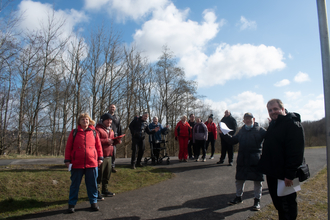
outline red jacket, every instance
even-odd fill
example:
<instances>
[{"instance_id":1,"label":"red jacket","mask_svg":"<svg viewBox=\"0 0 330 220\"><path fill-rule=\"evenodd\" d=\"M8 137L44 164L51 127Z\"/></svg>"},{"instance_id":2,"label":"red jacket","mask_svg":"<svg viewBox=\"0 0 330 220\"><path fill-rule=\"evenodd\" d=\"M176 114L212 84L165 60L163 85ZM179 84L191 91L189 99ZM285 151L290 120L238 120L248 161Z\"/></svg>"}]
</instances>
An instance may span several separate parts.
<instances>
[{"instance_id":1,"label":"red jacket","mask_svg":"<svg viewBox=\"0 0 330 220\"><path fill-rule=\"evenodd\" d=\"M109 139L113 139L114 137L114 133L112 129L108 133L106 128L102 125L104 124L97 124L96 128L95 128L99 135L103 151L103 155L104 157L108 157L113 156L113 153L114 147L112 146L116 144L115 141L116 143L115 139L113 144L109 144Z\"/></svg>"},{"instance_id":2,"label":"red jacket","mask_svg":"<svg viewBox=\"0 0 330 220\"><path fill-rule=\"evenodd\" d=\"M188 122L182 123L181 119L177 124L175 130L175 137L190 137L191 129L191 128Z\"/></svg>"},{"instance_id":3,"label":"red jacket","mask_svg":"<svg viewBox=\"0 0 330 220\"><path fill-rule=\"evenodd\" d=\"M64 162L68 162L72 163L72 168L78 169L93 168L98 167L98 160L103 160L103 154L101 145L100 140L98 135L94 136L93 130L95 130L94 126L91 125L84 131L79 124L77 129L77 133L73 141L73 129L68 138L65 151L65 158Z\"/></svg>"},{"instance_id":4,"label":"red jacket","mask_svg":"<svg viewBox=\"0 0 330 220\"><path fill-rule=\"evenodd\" d=\"M217 138L217 127L215 123L214 122L210 123L209 124L207 120L205 123L205 124L208 130L208 132L212 132L214 137L214 140L218 139Z\"/></svg>"}]
</instances>

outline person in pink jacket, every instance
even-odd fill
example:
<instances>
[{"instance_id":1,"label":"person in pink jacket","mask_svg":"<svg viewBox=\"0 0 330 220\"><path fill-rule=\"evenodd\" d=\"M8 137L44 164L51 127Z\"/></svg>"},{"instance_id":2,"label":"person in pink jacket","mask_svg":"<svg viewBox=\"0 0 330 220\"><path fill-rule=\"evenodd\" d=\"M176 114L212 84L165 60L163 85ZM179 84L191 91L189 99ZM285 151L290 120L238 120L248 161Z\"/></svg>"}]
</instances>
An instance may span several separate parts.
<instances>
[{"instance_id":1,"label":"person in pink jacket","mask_svg":"<svg viewBox=\"0 0 330 220\"><path fill-rule=\"evenodd\" d=\"M102 164L103 158L103 154L101 145L99 137L96 132L94 126L95 122L91 119L87 113L83 113L78 117L77 122L77 128L72 130L68 138L65 151L65 165L69 168L71 165L71 182L69 198L69 207L68 212L73 214L76 203L77 204L79 188L83 175L85 175L85 182L90 203L93 211L98 211L97 200L98 195L97 188L98 166Z\"/></svg>"}]
</instances>

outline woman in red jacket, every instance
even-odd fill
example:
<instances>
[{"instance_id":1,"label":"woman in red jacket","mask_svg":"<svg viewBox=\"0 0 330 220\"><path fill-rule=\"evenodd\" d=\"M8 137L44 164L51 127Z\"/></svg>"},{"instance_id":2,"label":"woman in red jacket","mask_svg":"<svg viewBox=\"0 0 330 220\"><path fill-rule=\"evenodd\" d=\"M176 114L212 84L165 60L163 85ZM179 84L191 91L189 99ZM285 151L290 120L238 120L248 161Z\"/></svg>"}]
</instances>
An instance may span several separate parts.
<instances>
[{"instance_id":1,"label":"woman in red jacket","mask_svg":"<svg viewBox=\"0 0 330 220\"><path fill-rule=\"evenodd\" d=\"M79 188L83 175L85 175L85 180L88 196L90 201L91 207L93 211L97 211L100 209L97 205L97 195L98 197L97 186L98 166L102 164L103 158L102 148L99 137L96 133L94 126L95 122L91 119L87 113L83 113L78 117L77 124L77 129L72 130L68 138L65 151L65 159L64 161L67 167L71 167L71 182L69 198L69 207L68 212L73 214L76 203L77 204Z\"/></svg>"},{"instance_id":2,"label":"woman in red jacket","mask_svg":"<svg viewBox=\"0 0 330 220\"><path fill-rule=\"evenodd\" d=\"M208 130L208 140L206 142L206 151L207 151L209 144L210 142L211 144L211 155L209 159L214 159L215 146L215 142L217 138L217 127L215 123L213 121L213 115L212 113L209 117L207 122L205 122L205 124Z\"/></svg>"},{"instance_id":3,"label":"woman in red jacket","mask_svg":"<svg viewBox=\"0 0 330 220\"><path fill-rule=\"evenodd\" d=\"M179 141L179 155L178 155L180 162L187 162L188 152L188 143L191 131L191 128L188 122L187 123L187 118L186 116L182 116L181 121L178 122L175 129L175 139Z\"/></svg>"}]
</instances>

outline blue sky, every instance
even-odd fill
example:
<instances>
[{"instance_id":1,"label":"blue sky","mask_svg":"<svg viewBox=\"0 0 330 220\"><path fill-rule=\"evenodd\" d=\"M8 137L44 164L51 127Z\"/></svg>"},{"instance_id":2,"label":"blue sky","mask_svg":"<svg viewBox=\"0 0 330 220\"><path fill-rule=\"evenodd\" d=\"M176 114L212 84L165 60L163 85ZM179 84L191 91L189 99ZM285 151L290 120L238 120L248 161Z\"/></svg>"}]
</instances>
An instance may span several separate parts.
<instances>
[{"instance_id":1,"label":"blue sky","mask_svg":"<svg viewBox=\"0 0 330 220\"><path fill-rule=\"evenodd\" d=\"M30 31L38 27L41 21L47 19L47 11L54 6L56 16L68 19L64 31L78 30L83 33L89 33L91 29L101 24L113 23L116 30L122 33L124 43L128 45L135 45L152 63L161 55L162 47L165 43L178 59L178 65L184 68L187 78L198 81L198 93L205 96L204 101L222 116L224 111L228 109L235 115L241 117L247 110L255 115L257 121L264 121L268 116L265 105L270 98L280 98L288 110L300 113L303 121L310 120L318 120L324 117L323 79L322 74L318 22L316 1L304 0L278 0L274 1L248 0L206 0L202 1L192 0L88 0L81 1L73 0L28 1L14 1L14 8L20 12L24 12L24 18L20 26L23 31Z\"/></svg>"}]
</instances>

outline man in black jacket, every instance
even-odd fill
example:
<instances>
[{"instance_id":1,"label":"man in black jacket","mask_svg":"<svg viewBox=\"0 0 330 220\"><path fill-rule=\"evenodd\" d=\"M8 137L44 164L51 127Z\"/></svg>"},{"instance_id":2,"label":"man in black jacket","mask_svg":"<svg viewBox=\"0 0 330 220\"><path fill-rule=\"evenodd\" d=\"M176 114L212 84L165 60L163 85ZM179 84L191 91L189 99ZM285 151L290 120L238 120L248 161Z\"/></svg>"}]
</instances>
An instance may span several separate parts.
<instances>
[{"instance_id":1,"label":"man in black jacket","mask_svg":"<svg viewBox=\"0 0 330 220\"><path fill-rule=\"evenodd\" d=\"M303 163L304 147L304 133L299 114L295 113L287 113L281 100L277 99L272 99L266 104L271 121L264 140L262 154L261 158L258 164L258 169L264 174L266 174L267 183L272 200L275 207L278 211L279 219L296 219L298 213L297 209L296 192L285 196L278 197L277 190L278 180L284 180L285 186L289 187L293 185L293 180L296 176L297 168Z\"/></svg>"},{"instance_id":2,"label":"man in black jacket","mask_svg":"<svg viewBox=\"0 0 330 220\"><path fill-rule=\"evenodd\" d=\"M221 142L221 152L220 161L216 163L219 164L223 164L226 156L227 151L228 152L229 166L232 166L233 164L233 154L234 156L233 149L233 145L229 143L224 139L224 135L222 134L220 134ZM237 127L237 123L235 119L236 118L233 118L229 110L226 110L225 113L224 117L221 120L221 122L224 122L230 130L231 129L233 130L228 134L233 135L236 133Z\"/></svg>"},{"instance_id":3,"label":"man in black jacket","mask_svg":"<svg viewBox=\"0 0 330 220\"><path fill-rule=\"evenodd\" d=\"M194 159L192 155L193 155L194 152L194 156L196 156L195 153L196 152L193 142L193 138L192 136L189 138L188 149L188 153L189 159ZM191 128L192 129L193 129L196 123L194 114L190 114L190 117L189 115L190 120L188 122ZM192 134L192 132L190 133Z\"/></svg>"},{"instance_id":4,"label":"man in black jacket","mask_svg":"<svg viewBox=\"0 0 330 220\"><path fill-rule=\"evenodd\" d=\"M138 117L135 117L131 123L130 122L129 128L131 132L132 138L132 147L131 168L133 169L137 169L134 167L143 167L141 160L143 156L145 148L144 141L145 137L145 133L149 134L153 134L157 132L160 128L158 127L152 130L149 129L148 122L147 123L148 113L144 112L142 116ZM136 154L138 148L138 156L136 161Z\"/></svg>"},{"instance_id":5,"label":"man in black jacket","mask_svg":"<svg viewBox=\"0 0 330 220\"><path fill-rule=\"evenodd\" d=\"M111 127L114 132L114 136L116 137L122 135L122 130L121 126L120 119L115 113L116 109L116 106L114 104L110 104L109 107L109 112L108 112L112 117L112 123ZM112 172L115 173L118 171L115 168L116 149L116 148L115 144L114 147L113 145L114 149L112 159ZM121 141L120 142L121 144Z\"/></svg>"}]
</instances>

